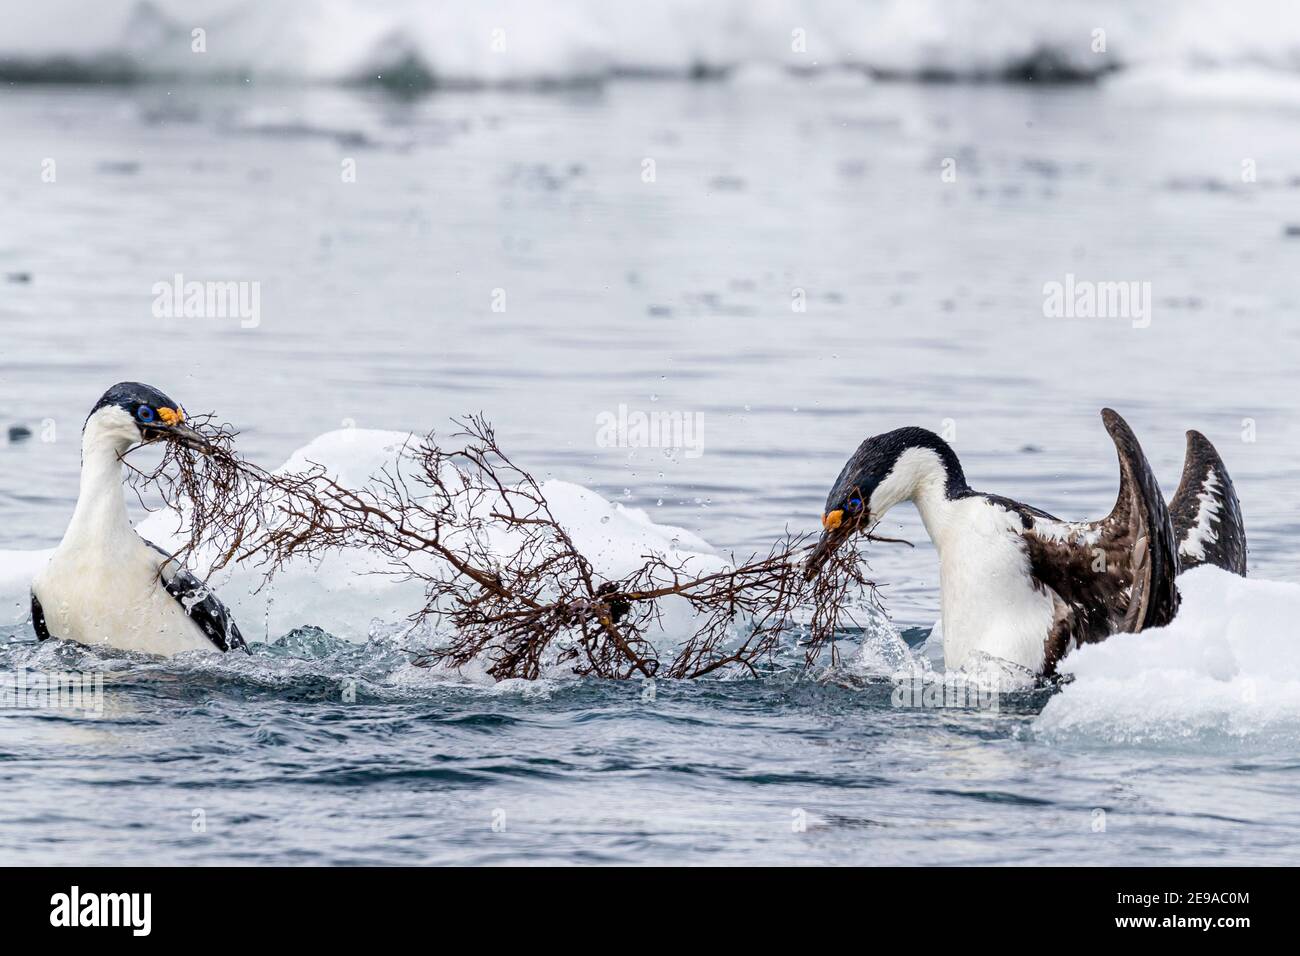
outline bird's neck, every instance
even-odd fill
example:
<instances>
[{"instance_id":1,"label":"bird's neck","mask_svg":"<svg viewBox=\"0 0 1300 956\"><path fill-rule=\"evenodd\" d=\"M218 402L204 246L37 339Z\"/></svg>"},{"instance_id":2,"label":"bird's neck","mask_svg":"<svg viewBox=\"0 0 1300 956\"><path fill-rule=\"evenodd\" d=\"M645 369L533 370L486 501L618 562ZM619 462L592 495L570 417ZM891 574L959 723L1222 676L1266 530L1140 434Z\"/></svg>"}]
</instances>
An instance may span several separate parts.
<instances>
[{"instance_id":1,"label":"bird's neck","mask_svg":"<svg viewBox=\"0 0 1300 956\"><path fill-rule=\"evenodd\" d=\"M937 466L935 472L927 474L918 482L912 498L928 534L938 549L942 551L950 539L954 523L953 519L954 501L948 496L947 483L947 474L942 468Z\"/></svg>"},{"instance_id":2,"label":"bird's neck","mask_svg":"<svg viewBox=\"0 0 1300 956\"><path fill-rule=\"evenodd\" d=\"M914 503L931 539L941 551L950 540L954 530L956 505L955 499L965 488L964 476L954 454L949 449L943 456L934 449L910 449L901 456L886 484L895 486L882 488L887 499L909 500ZM873 496L872 511L879 512Z\"/></svg>"},{"instance_id":3,"label":"bird's neck","mask_svg":"<svg viewBox=\"0 0 1300 956\"><path fill-rule=\"evenodd\" d=\"M64 542L83 546L94 543L108 543L132 532L127 512L122 482L122 466L119 443L106 436L97 435L89 428L83 438L82 463L79 494L75 511L64 537Z\"/></svg>"}]
</instances>

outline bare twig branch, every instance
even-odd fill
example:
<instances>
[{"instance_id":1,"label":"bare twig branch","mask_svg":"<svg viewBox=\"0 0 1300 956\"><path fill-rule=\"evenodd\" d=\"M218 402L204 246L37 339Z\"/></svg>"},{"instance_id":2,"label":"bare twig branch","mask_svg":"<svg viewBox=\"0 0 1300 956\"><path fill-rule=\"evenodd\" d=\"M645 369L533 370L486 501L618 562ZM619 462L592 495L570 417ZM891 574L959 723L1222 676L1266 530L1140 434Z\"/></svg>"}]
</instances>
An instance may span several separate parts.
<instances>
[{"instance_id":1,"label":"bare twig branch","mask_svg":"<svg viewBox=\"0 0 1300 956\"><path fill-rule=\"evenodd\" d=\"M388 571L424 584L424 603L409 616L413 625L430 621L447 639L413 655L416 665L460 667L480 659L494 678L538 678L548 666L563 665L578 673L610 678L651 677L693 678L734 669L752 674L771 660L783 641L802 638L807 661L816 659L851 617L851 607L879 601L858 550L840 548L811 583L803 580L803 562L813 545L809 537L787 534L764 553L729 561L723 569L692 574L691 559L656 553L641 555L642 565L618 579L603 580L553 512L540 483L504 453L489 422L477 414L458 421L446 449L431 435L408 444L364 489L342 486L322 464L294 473L271 473L234 455L234 430L202 419L192 423L210 438L212 449L205 455L171 443L157 469L134 474L136 483L153 485L186 522L187 535L176 555L182 559L202 548L211 555L210 573L235 562L252 562L269 579L293 559L318 557L343 548L364 548L383 557ZM692 615L691 632L667 653L649 637L665 628L664 601L683 601Z\"/></svg>"}]
</instances>

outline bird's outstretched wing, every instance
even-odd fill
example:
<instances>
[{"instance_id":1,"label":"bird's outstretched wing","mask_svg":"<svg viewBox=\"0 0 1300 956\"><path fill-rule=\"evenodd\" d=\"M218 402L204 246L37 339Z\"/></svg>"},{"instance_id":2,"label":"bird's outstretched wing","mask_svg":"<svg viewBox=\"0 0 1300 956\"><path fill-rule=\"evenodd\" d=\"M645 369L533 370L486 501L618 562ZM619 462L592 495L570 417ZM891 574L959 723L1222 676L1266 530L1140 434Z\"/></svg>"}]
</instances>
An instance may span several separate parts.
<instances>
[{"instance_id":1,"label":"bird's outstretched wing","mask_svg":"<svg viewBox=\"0 0 1300 956\"><path fill-rule=\"evenodd\" d=\"M194 621L217 648L223 651L240 650L249 653L245 640L224 604L217 597L211 588L177 562L164 550L151 542L146 542L149 546L167 558L160 571L164 589L177 600L190 618Z\"/></svg>"},{"instance_id":2,"label":"bird's outstretched wing","mask_svg":"<svg viewBox=\"0 0 1300 956\"><path fill-rule=\"evenodd\" d=\"M1247 573L1247 550L1243 519L1234 486L1223 462L1214 447L1204 435L1193 430L1187 432L1187 448L1181 480L1170 505L1181 571L1202 564L1211 564L1244 577Z\"/></svg>"},{"instance_id":3,"label":"bird's outstretched wing","mask_svg":"<svg viewBox=\"0 0 1300 956\"><path fill-rule=\"evenodd\" d=\"M1052 673L1058 660L1073 646L1103 640L1112 633L1135 632L1169 623L1177 611L1179 600L1175 580L1179 567L1172 521L1149 463L1128 424L1112 409L1102 409L1103 420L1117 450L1121 475L1119 492L1115 506L1106 518L1090 523L1065 523L1026 517L1024 536L1035 582L1054 595L1055 617L1047 645L1045 672Z\"/></svg>"}]
</instances>

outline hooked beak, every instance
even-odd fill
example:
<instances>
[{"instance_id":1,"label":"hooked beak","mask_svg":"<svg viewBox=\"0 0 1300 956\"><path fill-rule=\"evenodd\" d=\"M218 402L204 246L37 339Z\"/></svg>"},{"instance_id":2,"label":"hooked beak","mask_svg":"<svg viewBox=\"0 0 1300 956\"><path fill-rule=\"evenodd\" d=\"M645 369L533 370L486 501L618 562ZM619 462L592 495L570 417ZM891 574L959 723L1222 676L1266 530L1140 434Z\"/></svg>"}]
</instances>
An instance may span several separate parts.
<instances>
[{"instance_id":1,"label":"hooked beak","mask_svg":"<svg viewBox=\"0 0 1300 956\"><path fill-rule=\"evenodd\" d=\"M176 442L186 447L200 452L204 454L210 454L214 449L211 443L200 433L186 424L178 422L171 424L160 423L150 426L146 431L146 437L150 440L164 439Z\"/></svg>"},{"instance_id":2,"label":"hooked beak","mask_svg":"<svg viewBox=\"0 0 1300 956\"><path fill-rule=\"evenodd\" d=\"M804 576L805 580L812 580L820 571L823 565L860 525L859 521L846 521L843 510L834 510L822 516L823 533L805 563Z\"/></svg>"}]
</instances>

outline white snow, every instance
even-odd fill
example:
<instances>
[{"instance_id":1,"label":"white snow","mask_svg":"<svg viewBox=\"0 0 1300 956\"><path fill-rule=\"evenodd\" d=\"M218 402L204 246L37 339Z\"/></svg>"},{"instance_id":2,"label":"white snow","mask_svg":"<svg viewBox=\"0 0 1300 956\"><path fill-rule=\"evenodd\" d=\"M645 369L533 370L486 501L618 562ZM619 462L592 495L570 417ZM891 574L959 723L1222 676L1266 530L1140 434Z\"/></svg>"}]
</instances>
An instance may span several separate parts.
<instances>
[{"instance_id":1,"label":"white snow","mask_svg":"<svg viewBox=\"0 0 1300 956\"><path fill-rule=\"evenodd\" d=\"M91 63L96 55L125 58L152 74L278 77L333 81L371 77L403 64L418 63L437 78L454 82L507 83L590 78L627 70L687 75L694 69L773 65L811 71L853 66L906 76L935 71L961 76L997 74L1046 52L1053 60L1083 74L1101 74L1117 66L1259 65L1292 70L1300 59L1300 15L1294 5L1280 0L1062 0L1032 4L1017 0L659 0L653 3L611 3L606 0L388 0L275 0L45 0L10 6L0 38L0 54L35 62L61 55ZM204 52L193 52L195 30L203 30Z\"/></svg>"},{"instance_id":2,"label":"white snow","mask_svg":"<svg viewBox=\"0 0 1300 956\"><path fill-rule=\"evenodd\" d=\"M1073 675L1075 680L1051 700L1033 725L1034 734L1045 739L1097 745L1197 742L1208 738L1238 742L1266 735L1300 736L1300 585L1241 578L1209 565L1189 570L1178 579L1183 604L1177 617L1168 627L1110 637L1103 643L1083 646L1063 660L1061 670Z\"/></svg>"}]
</instances>

